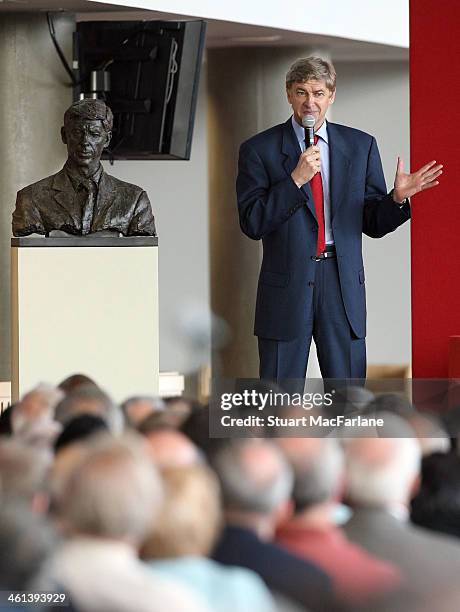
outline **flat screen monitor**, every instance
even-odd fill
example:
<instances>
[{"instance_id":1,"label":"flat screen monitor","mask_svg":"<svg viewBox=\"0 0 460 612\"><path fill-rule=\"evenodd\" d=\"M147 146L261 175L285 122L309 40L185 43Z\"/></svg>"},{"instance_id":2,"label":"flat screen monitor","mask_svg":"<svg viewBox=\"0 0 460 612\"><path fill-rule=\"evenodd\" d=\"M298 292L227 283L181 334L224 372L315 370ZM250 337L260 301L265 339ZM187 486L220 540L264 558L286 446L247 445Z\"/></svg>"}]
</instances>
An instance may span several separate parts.
<instances>
[{"instance_id":1,"label":"flat screen monitor","mask_svg":"<svg viewBox=\"0 0 460 612\"><path fill-rule=\"evenodd\" d=\"M74 100L84 97L98 97L105 100L114 113L114 127L110 147L103 157L114 159L190 159L193 129L201 64L204 46L206 25L203 20L186 21L90 21L78 23L74 43L74 65L77 83L74 87Z\"/></svg>"}]
</instances>

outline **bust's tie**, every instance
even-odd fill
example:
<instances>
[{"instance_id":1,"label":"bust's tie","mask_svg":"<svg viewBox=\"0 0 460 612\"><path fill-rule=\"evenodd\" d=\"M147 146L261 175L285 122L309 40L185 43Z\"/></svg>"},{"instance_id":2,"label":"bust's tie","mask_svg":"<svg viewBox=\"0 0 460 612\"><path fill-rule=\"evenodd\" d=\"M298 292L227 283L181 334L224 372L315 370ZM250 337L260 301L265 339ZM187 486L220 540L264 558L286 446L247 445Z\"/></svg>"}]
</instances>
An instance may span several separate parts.
<instances>
[{"instance_id":1,"label":"bust's tie","mask_svg":"<svg viewBox=\"0 0 460 612\"><path fill-rule=\"evenodd\" d=\"M82 204L81 212L82 214L82 236L90 233L97 193L97 184L91 179L85 179L80 182L80 190L82 194L81 200Z\"/></svg>"}]
</instances>

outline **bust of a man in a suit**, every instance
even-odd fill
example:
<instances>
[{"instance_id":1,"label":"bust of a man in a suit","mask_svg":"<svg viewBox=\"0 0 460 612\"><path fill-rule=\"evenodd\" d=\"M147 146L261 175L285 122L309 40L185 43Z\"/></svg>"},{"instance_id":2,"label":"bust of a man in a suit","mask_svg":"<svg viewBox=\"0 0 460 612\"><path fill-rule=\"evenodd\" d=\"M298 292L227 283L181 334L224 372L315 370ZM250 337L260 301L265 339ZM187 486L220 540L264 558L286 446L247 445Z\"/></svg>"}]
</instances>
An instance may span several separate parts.
<instances>
[{"instance_id":1,"label":"bust of a man in a suit","mask_svg":"<svg viewBox=\"0 0 460 612\"><path fill-rule=\"evenodd\" d=\"M19 191L13 216L12 228L14 236L25 236L33 233L47 235L56 230L75 235L85 235L103 231L120 233L125 236L142 235L156 235L154 219L147 193L141 188L106 174L100 162L102 153L110 141L114 115L103 100L85 99L74 103L65 112L64 125L61 129L62 142L67 145L68 157L64 167L57 173L30 185Z\"/></svg>"}]
</instances>

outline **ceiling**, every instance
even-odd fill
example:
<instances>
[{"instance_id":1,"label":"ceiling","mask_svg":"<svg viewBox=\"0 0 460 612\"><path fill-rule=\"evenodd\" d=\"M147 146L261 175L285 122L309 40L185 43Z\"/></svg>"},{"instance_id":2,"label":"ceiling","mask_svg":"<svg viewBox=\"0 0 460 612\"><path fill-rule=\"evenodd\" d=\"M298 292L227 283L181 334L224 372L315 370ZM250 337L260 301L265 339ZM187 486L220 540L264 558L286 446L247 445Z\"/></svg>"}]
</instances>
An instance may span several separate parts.
<instances>
[{"instance_id":1,"label":"ceiling","mask_svg":"<svg viewBox=\"0 0 460 612\"><path fill-rule=\"evenodd\" d=\"M107 3L88 2L85 0L0 0L0 12L20 12L53 11L58 11L63 10L75 12L82 11L102 11L107 10ZM122 7L116 6L117 11L120 11Z\"/></svg>"},{"instance_id":2,"label":"ceiling","mask_svg":"<svg viewBox=\"0 0 460 612\"><path fill-rule=\"evenodd\" d=\"M301 46L327 52L336 61L408 61L408 49L342 38L323 36L224 21L208 20L206 48L266 46L274 47L281 46ZM74 12L78 21L97 20L119 20L170 19L195 18L192 16L171 14L154 11L134 11L128 7L124 9L118 5L111 5L83 0L0 0L0 13L12 12L65 11Z\"/></svg>"}]
</instances>

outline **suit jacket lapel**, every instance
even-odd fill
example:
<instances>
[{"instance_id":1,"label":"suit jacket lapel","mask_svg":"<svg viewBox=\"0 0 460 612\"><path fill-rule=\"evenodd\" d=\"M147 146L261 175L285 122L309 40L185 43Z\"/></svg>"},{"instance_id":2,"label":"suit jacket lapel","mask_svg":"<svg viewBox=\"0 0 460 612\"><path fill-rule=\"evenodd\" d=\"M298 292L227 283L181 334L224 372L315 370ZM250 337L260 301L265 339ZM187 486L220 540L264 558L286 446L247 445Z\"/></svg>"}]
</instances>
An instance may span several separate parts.
<instances>
[{"instance_id":1,"label":"suit jacket lapel","mask_svg":"<svg viewBox=\"0 0 460 612\"><path fill-rule=\"evenodd\" d=\"M285 157L283 163L284 168L288 175L290 175L296 166L301 152L298 143L296 136L292 127L291 119L290 117L283 127L282 148L282 152ZM312 195L309 183L305 184L301 189L308 196L307 207L316 220L316 214Z\"/></svg>"},{"instance_id":2,"label":"suit jacket lapel","mask_svg":"<svg viewBox=\"0 0 460 612\"><path fill-rule=\"evenodd\" d=\"M349 187L349 181L351 166L351 153L345 140L340 133L336 125L328 122L327 127L329 139L330 169L330 187L331 209L331 217L333 219L343 201Z\"/></svg>"},{"instance_id":3,"label":"suit jacket lapel","mask_svg":"<svg viewBox=\"0 0 460 612\"><path fill-rule=\"evenodd\" d=\"M75 227L77 228L81 228L81 211L77 210L76 197L72 184L65 170L63 169L53 176L52 188L54 191L54 198L57 202L71 218Z\"/></svg>"}]
</instances>

